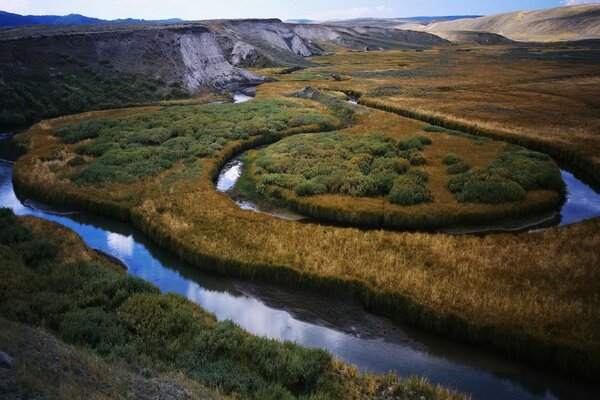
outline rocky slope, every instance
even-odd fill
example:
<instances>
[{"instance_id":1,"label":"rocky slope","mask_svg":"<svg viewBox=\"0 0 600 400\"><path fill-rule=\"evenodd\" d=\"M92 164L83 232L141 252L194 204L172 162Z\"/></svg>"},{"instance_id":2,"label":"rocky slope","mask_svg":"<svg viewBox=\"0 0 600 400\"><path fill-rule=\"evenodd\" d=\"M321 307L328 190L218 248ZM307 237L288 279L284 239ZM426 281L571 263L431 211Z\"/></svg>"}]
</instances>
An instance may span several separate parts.
<instances>
[{"instance_id":1,"label":"rocky slope","mask_svg":"<svg viewBox=\"0 0 600 400\"><path fill-rule=\"evenodd\" d=\"M58 55L66 54L90 64L103 62L114 66L116 70L127 73L139 73L161 79L170 84L177 83L192 92L204 88L229 89L238 84L256 84L264 79L240 68L255 66L281 66L306 65L305 57L323 54L325 45L332 45L361 50L400 49L419 49L450 43L430 33L362 27L355 28L283 23L277 19L267 20L230 20L167 24L154 24L138 25L118 24L51 26L33 26L5 30L0 33L0 52L10 55L0 63L0 73L12 68L22 72L61 71L60 65L56 65Z\"/></svg>"},{"instance_id":2,"label":"rocky slope","mask_svg":"<svg viewBox=\"0 0 600 400\"><path fill-rule=\"evenodd\" d=\"M0 130L22 126L43 118L101 108L113 108L165 99L178 98L214 91L234 91L264 82L265 78L247 71L246 67L305 66L310 64L306 57L318 55L338 46L361 50L386 49L422 49L437 45L445 45L450 43L430 33L372 28L333 27L317 25L287 24L275 19L267 20L229 20L176 23L112 23L76 25L39 25L0 30Z\"/></svg>"}]
</instances>

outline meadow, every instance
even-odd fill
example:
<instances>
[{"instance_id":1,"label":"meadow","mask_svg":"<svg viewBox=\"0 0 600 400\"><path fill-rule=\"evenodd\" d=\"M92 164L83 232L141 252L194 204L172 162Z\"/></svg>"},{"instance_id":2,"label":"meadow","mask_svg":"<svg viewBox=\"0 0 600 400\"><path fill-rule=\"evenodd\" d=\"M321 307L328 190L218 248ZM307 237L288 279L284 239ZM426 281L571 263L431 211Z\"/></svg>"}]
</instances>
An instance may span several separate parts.
<instances>
[{"instance_id":1,"label":"meadow","mask_svg":"<svg viewBox=\"0 0 600 400\"><path fill-rule=\"evenodd\" d=\"M66 165L77 156L77 144L66 144L57 133L64 126L89 120L120 118L128 114L162 113L157 107L94 112L41 122L17 139L30 151L14 165L14 183L18 192L52 203L79 207L132 222L156 242L199 268L236 277L268 281L358 298L368 309L459 339L487 346L515 357L594 379L600 373L599 249L600 240L598 219L535 233L486 235L482 237L356 229L286 221L239 209L231 199L214 190L214 180L221 166L235 154L297 134L322 131L318 125L290 128L274 134L229 142L209 157L199 158L199 174L188 174L184 159L171 167L132 182L106 181L101 187L78 185L71 179L81 166ZM551 59L502 62L505 47L483 48L477 50L441 49L419 52L344 52L312 61L323 63L300 73L340 73L344 81L315 81L310 85L325 90L360 95L359 102L372 108L359 107L358 122L349 121L324 102L288 97L308 85L289 74L277 75L278 81L260 86L256 102L277 99L292 101L326 115L337 115L339 133L360 141L363 133L384 134L397 141L412 136L428 136L433 143L422 148L429 163L408 168L429 171L427 186L436 201L405 206L415 217L436 216L429 207L444 204L446 216L463 209L481 215L493 210L494 215L514 215L513 202L496 204L462 203L455 196L469 198L470 188L482 179L481 172L500 164L516 167L547 162L542 156L487 137L504 140L551 154L558 162L576 165L598 178L594 149L598 144L594 129L597 119L592 113L595 87L577 92L577 101L570 86L593 80L594 66L587 63L566 63ZM495 91L503 98L502 82L511 90L510 79L524 94L513 93L511 107L482 103L490 113L506 120L504 127L483 120L465 105L459 116L439 115L444 107L460 107L471 92L494 80L487 68L473 68L473 57L495 56L487 66L501 81ZM517 205L530 212L547 202L560 203L560 183L543 173L545 185L555 190L537 190L540 181L511 176L527 194ZM343 73L410 69L418 65L440 64L455 71L455 78L425 68L407 73L388 73L356 78ZM350 197L345 207L372 209L372 200ZM427 113L423 108L431 91L449 104L443 107L432 100ZM540 85L564 93L542 96L536 91ZM565 112L536 119L548 106ZM368 96L370 90L394 94L392 98ZM534 71L539 71L535 82L518 83ZM449 190L449 180L459 178L454 193ZM384 200L380 207L401 207ZM447 170L454 165L461 165L455 175ZM402 108L402 104L418 105L418 109ZM457 88L448 91L451 81ZM496 101L489 93L484 98Z\"/></svg>"},{"instance_id":2,"label":"meadow","mask_svg":"<svg viewBox=\"0 0 600 400\"><path fill-rule=\"evenodd\" d=\"M48 393L59 390L61 396L103 396L101 384L87 389L71 376L76 371L95 371L85 379L111 387L113 395L124 392L123 381L137 384L131 389L141 396L149 396L161 380L175 392L178 384L190 397L190 391L201 398L269 399L384 398L391 396L398 398L458 399L462 396L417 379L402 380L392 375L382 376L359 374L356 369L333 359L324 350L304 348L290 342L282 342L250 335L230 321L218 322L215 317L183 297L173 294L161 294L157 288L143 280L129 275L118 266L87 247L79 237L71 231L54 223L30 217L16 218L10 209L0 209L0 222L4 228L0 235L0 256L4 261L0 270L0 318L5 318L0 329L0 343L9 342L11 347L18 341L34 350L19 358L20 378L29 390ZM63 371L58 371L54 365L47 376L23 367L49 363L38 349L21 334L19 340L6 340L14 336L19 324L42 328L69 344L77 346L78 351L61 349L63 345L26 327L22 330L30 339L45 342L48 350L59 354ZM60 385L43 385L48 375L61 376ZM109 371L123 374L111 377ZM140 387L145 379L149 387Z\"/></svg>"}]
</instances>

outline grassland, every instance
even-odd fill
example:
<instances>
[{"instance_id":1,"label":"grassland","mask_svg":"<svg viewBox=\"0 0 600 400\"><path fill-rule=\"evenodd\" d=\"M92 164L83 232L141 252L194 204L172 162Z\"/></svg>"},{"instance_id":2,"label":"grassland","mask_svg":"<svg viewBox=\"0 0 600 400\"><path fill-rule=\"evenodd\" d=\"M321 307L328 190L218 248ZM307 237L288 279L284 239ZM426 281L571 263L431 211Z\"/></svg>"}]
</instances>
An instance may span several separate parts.
<instances>
[{"instance_id":1,"label":"grassland","mask_svg":"<svg viewBox=\"0 0 600 400\"><path fill-rule=\"evenodd\" d=\"M0 270L0 345L17 356L18 377L31 390L39 392L56 392L62 398L75 398L80 395L104 398L117 397L125 391L124 384L133 384L128 389L142 397L151 397L162 389L171 398L217 398L220 392L238 399L312 399L415 398L446 399L463 397L417 379L400 380L393 376L361 375L354 368L334 360L324 350L303 348L295 344L252 336L229 321L219 322L195 304L178 295L160 293L158 289L141 279L130 276L83 244L82 240L71 231L54 223L34 218L16 218L9 209L0 209L0 222L4 228L0 236L0 256L3 261ZM49 330L62 340L81 349L77 350L27 328L15 339L16 322ZM64 358L62 370L55 365L41 371L33 367L47 365L54 354ZM60 381L45 386L54 377ZM83 374L83 379L74 379L76 373Z\"/></svg>"},{"instance_id":2,"label":"grassland","mask_svg":"<svg viewBox=\"0 0 600 400\"><path fill-rule=\"evenodd\" d=\"M65 125L86 120L120 117L129 112L155 112L157 108L97 112L36 123L21 139L31 150L15 164L14 179L17 190L49 202L77 206L132 222L158 243L199 268L243 278L263 280L354 296L371 309L452 337L485 345L525 360L551 365L573 374L596 378L600 372L599 262L600 224L597 219L558 229L519 235L500 234L481 237L382 231L366 231L285 221L239 209L228 197L215 191L212 182L219 169L232 155L269 140L233 141L213 156L202 158L200 176L187 177L184 162L135 183L113 182L102 187L78 186L63 173L69 160L77 155L73 145L64 144L54 131ZM437 168L441 173L429 174L428 188L434 193L444 194L450 203L457 201L447 187L450 178L444 158L452 151L472 168L484 168L507 148L500 142L480 139L483 134L551 153L558 161L576 164L597 177L598 147L595 87L574 90L594 81L595 67L589 61L563 62L547 55L545 59L503 60L512 49L497 47L476 49L452 48L420 52L344 53L312 61L323 63L301 73L345 73L343 81L314 82L312 86L362 95L360 102L393 111L370 109L358 124L348 127L344 133L397 132L397 139L418 133L456 146L427 146L423 151L428 160L437 160L418 169ZM307 85L305 81L294 81L293 74L277 75L280 81L260 86L258 99L278 99ZM425 123L397 115L404 114L461 130L437 132ZM292 100L328 115L330 107L304 98ZM491 82L498 82L475 102L472 93L482 91ZM506 206L473 204L468 207L489 207L497 212ZM308 131L302 127L270 139ZM393 96L369 97L368 93L376 90ZM539 93L541 85L553 95ZM511 103L502 104L512 90ZM454 108L455 115L440 112ZM390 69L401 72L379 74ZM365 75L353 78L354 71Z\"/></svg>"}]
</instances>

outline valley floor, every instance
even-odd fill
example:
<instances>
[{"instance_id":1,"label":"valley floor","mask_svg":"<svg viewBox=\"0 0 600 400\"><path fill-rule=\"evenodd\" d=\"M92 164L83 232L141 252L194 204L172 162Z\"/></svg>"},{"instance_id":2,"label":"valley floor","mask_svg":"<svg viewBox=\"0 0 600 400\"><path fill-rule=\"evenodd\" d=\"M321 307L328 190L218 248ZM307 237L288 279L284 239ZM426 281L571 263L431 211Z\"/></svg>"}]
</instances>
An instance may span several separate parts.
<instances>
[{"instance_id":1,"label":"valley floor","mask_svg":"<svg viewBox=\"0 0 600 400\"><path fill-rule=\"evenodd\" d=\"M212 148L212 154L201 159L197 169L185 168L184 160L143 179L106 179L98 186L69 180L94 158L92 150L78 166L67 164L76 157L75 146L56 136L64 125L100 118L112 120L134 112L142 119L163 115L155 108L90 113L38 123L20 138L30 151L15 164L15 185L20 192L54 204L77 206L132 222L158 243L199 268L244 278L259 279L314 290L351 294L369 308L451 337L484 345L530 362L551 365L565 372L594 379L600 374L600 270L600 220L596 219L561 228L532 233L471 236L363 230L283 221L239 209L229 198L214 189L214 179L221 165L241 151L278 140L290 134L339 129L341 118L322 104L285 96L307 86L360 95L359 103L373 107L374 122L370 130L401 128L422 124L407 117L523 145L552 155L557 161L578 167L600 183L600 149L598 99L597 49L574 46L567 48L502 46L474 48L443 48L420 52L343 52L313 60L316 66L290 74L267 71L279 80L260 86L256 101L292 101L300 106L281 106L288 110L303 106L312 113L306 124L284 126L277 132L260 130L267 116L279 115L275 111L256 119L258 134L252 138L235 137ZM341 75L341 82L331 77Z\"/></svg>"}]
</instances>

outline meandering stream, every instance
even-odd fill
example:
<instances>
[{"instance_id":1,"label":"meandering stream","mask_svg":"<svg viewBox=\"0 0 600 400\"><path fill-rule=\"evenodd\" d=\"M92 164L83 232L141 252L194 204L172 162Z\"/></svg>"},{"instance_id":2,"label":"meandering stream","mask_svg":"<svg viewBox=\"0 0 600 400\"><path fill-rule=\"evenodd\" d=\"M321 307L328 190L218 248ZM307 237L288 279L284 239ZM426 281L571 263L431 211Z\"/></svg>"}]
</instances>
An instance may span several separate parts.
<instances>
[{"instance_id":1,"label":"meandering stream","mask_svg":"<svg viewBox=\"0 0 600 400\"><path fill-rule=\"evenodd\" d=\"M80 235L89 246L116 257L127 265L129 273L151 282L165 292L175 292L185 296L216 315L219 320L230 319L251 333L281 340L290 340L306 346L324 348L338 358L357 365L360 369L383 373L392 371L404 376L414 375L426 377L433 383L440 384L471 394L476 399L523 399L594 398L600 390L598 386L511 360L488 351L459 343L410 327L400 326L385 318L368 313L360 306L352 302L275 286L241 281L203 273L197 268L187 265L154 244L130 224L88 213L57 209L17 196L12 186L12 161L15 156L11 148L10 135L0 135L0 157L8 160L0 160L0 207L10 207L17 215L31 215L57 222L70 228ZM569 184L570 196L561 213L563 223L570 223L600 214L600 203L596 193L576 179ZM234 162L221 175L217 187L224 191L231 188L238 176L239 165ZM569 183L570 177L566 172L562 175Z\"/></svg>"},{"instance_id":2,"label":"meandering stream","mask_svg":"<svg viewBox=\"0 0 600 400\"><path fill-rule=\"evenodd\" d=\"M561 169L561 174L567 188L567 195L566 200L559 209L541 214L513 219L507 219L489 225L479 226L464 226L441 230L444 232L456 234L487 233L504 231L509 232L533 231L550 227L567 225L600 216L600 193L579 179L571 172ZM266 214L288 220L300 220L309 218L288 208L272 206L267 200L256 199L246 195L235 187L244 166L242 156L238 156L223 166L220 172L215 185L217 190L226 194L233 199L240 208ZM235 98L235 102L241 102L249 100L250 96L241 95ZM350 96L348 102L352 104L357 104L356 98Z\"/></svg>"}]
</instances>

